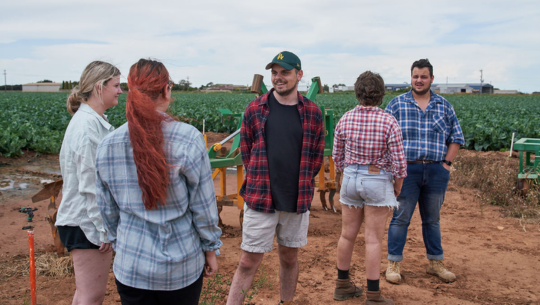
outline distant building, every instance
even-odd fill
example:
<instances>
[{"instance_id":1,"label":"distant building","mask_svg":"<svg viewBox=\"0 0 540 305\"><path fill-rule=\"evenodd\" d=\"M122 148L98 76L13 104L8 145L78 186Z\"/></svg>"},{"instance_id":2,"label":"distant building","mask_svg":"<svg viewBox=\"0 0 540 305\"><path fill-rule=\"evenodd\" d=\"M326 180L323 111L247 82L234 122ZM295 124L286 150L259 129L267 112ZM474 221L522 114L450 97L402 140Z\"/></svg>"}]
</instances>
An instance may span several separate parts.
<instances>
[{"instance_id":1,"label":"distant building","mask_svg":"<svg viewBox=\"0 0 540 305\"><path fill-rule=\"evenodd\" d=\"M433 91L437 91L441 94L445 94L464 93L473 93L474 89L474 88L465 83L456 83L452 84L432 84Z\"/></svg>"},{"instance_id":2,"label":"distant building","mask_svg":"<svg viewBox=\"0 0 540 305\"><path fill-rule=\"evenodd\" d=\"M62 85L62 83L30 83L28 84L23 84L22 87L22 91L25 92L59 92L60 89Z\"/></svg>"},{"instance_id":3,"label":"distant building","mask_svg":"<svg viewBox=\"0 0 540 305\"><path fill-rule=\"evenodd\" d=\"M519 94L519 91L517 90L494 90L493 94Z\"/></svg>"},{"instance_id":4,"label":"distant building","mask_svg":"<svg viewBox=\"0 0 540 305\"><path fill-rule=\"evenodd\" d=\"M354 86L338 86L334 88L334 92L345 91L354 91Z\"/></svg>"},{"instance_id":5,"label":"distant building","mask_svg":"<svg viewBox=\"0 0 540 305\"><path fill-rule=\"evenodd\" d=\"M385 90L388 91L395 91L403 89L405 89L411 86L410 84L385 84Z\"/></svg>"},{"instance_id":6,"label":"distant building","mask_svg":"<svg viewBox=\"0 0 540 305\"><path fill-rule=\"evenodd\" d=\"M480 93L480 83L451 83L447 84L432 84L432 89L437 92L441 94L467 93ZM482 94L493 94L493 85L485 83L487 84L482 84Z\"/></svg>"}]
</instances>

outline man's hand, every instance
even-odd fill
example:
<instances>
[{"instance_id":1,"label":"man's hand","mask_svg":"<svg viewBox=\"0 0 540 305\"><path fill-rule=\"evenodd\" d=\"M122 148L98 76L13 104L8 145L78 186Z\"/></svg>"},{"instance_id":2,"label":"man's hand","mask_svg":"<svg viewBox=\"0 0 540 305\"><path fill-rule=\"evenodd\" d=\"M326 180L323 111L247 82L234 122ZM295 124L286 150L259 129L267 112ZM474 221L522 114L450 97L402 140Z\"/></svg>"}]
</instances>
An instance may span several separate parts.
<instances>
[{"instance_id":1,"label":"man's hand","mask_svg":"<svg viewBox=\"0 0 540 305\"><path fill-rule=\"evenodd\" d=\"M102 241L100 248L98 250L102 253L108 253L113 251L112 243L103 243Z\"/></svg>"},{"instance_id":2,"label":"man's hand","mask_svg":"<svg viewBox=\"0 0 540 305\"><path fill-rule=\"evenodd\" d=\"M442 165L446 170L450 171L450 166L443 162Z\"/></svg>"},{"instance_id":3,"label":"man's hand","mask_svg":"<svg viewBox=\"0 0 540 305\"><path fill-rule=\"evenodd\" d=\"M208 277L212 276L216 273L218 269L218 265L216 256L215 255L215 251L211 251L209 252L205 252L205 260L204 277Z\"/></svg>"},{"instance_id":4,"label":"man's hand","mask_svg":"<svg viewBox=\"0 0 540 305\"><path fill-rule=\"evenodd\" d=\"M395 178L394 185L394 193L395 197L398 197L401 192L402 187L404 178Z\"/></svg>"}]
</instances>

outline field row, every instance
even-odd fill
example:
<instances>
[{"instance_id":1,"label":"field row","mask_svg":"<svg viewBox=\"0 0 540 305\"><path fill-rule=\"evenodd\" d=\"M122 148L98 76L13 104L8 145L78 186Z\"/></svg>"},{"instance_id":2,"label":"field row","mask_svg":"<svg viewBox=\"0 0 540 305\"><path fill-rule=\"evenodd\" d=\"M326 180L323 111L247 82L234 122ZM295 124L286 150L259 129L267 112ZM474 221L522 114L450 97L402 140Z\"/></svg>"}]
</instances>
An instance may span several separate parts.
<instances>
[{"instance_id":1,"label":"field row","mask_svg":"<svg viewBox=\"0 0 540 305\"><path fill-rule=\"evenodd\" d=\"M540 125L538 119L540 115L540 96L447 95L446 97L454 107L463 130L466 142L465 148L477 150L500 150L509 149L513 131L518 139L523 137L540 138ZM41 153L59 153L64 133L71 117L65 109L67 93L0 93L0 154L9 157L21 155L21 149L29 149ZM242 112L255 95L222 93L205 94L197 93L172 93L175 100L171 107L171 112L201 130L203 118L206 122L206 130L216 132L233 132L236 128L236 123L223 120L217 108L228 108L234 113ZM353 94L323 94L317 96L315 102L319 105L334 110L336 122L347 111L358 104ZM125 113L125 104L126 94L120 97L119 105L106 111L111 125L118 127L126 122ZM382 108L395 96L386 96Z\"/></svg>"}]
</instances>

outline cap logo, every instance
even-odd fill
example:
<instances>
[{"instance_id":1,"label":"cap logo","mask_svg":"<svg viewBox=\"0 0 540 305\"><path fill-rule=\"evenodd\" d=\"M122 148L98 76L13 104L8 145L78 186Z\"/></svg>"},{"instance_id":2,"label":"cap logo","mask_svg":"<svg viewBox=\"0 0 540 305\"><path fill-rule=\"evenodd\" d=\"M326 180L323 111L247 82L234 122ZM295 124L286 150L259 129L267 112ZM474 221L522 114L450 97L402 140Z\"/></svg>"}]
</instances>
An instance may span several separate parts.
<instances>
[{"instance_id":1,"label":"cap logo","mask_svg":"<svg viewBox=\"0 0 540 305\"><path fill-rule=\"evenodd\" d=\"M284 56L283 57L282 53L279 53L277 57L278 60L283 60Z\"/></svg>"},{"instance_id":2,"label":"cap logo","mask_svg":"<svg viewBox=\"0 0 540 305\"><path fill-rule=\"evenodd\" d=\"M298 68L299 66L299 64L297 63Z\"/></svg>"}]
</instances>

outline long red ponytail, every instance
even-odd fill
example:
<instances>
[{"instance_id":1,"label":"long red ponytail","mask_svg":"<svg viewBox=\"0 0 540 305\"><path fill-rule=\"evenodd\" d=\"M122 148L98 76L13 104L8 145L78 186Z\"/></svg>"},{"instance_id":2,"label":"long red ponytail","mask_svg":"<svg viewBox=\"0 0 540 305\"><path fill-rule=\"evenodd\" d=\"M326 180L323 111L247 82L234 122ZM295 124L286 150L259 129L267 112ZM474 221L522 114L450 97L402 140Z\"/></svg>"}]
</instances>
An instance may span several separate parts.
<instances>
[{"instance_id":1,"label":"long red ponytail","mask_svg":"<svg viewBox=\"0 0 540 305\"><path fill-rule=\"evenodd\" d=\"M162 63L152 60L141 59L129 69L128 84L129 91L127 96L126 115L131 143L133 150L133 155L137 170L138 182L142 192L142 198L145 208L149 210L158 208L158 203L164 207L166 203L167 188L169 184L169 177L168 173L169 165L166 160L165 152L163 148L163 134L161 126L163 121L173 120L171 116L166 116L156 110L158 100L160 96L165 94L169 81L169 73Z\"/></svg>"}]
</instances>

